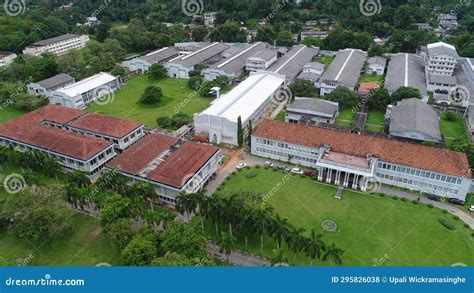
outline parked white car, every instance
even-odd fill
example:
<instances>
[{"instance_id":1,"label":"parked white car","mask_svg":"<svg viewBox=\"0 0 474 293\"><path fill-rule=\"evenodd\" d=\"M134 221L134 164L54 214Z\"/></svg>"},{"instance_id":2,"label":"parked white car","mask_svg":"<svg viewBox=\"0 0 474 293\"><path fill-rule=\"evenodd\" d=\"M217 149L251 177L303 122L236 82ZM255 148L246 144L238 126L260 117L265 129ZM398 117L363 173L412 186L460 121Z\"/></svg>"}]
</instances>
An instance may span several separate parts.
<instances>
[{"instance_id":1,"label":"parked white car","mask_svg":"<svg viewBox=\"0 0 474 293\"><path fill-rule=\"evenodd\" d=\"M245 168L249 166L245 163L241 163L237 165L236 168L236 169L240 169L238 170Z\"/></svg>"},{"instance_id":2,"label":"parked white car","mask_svg":"<svg viewBox=\"0 0 474 293\"><path fill-rule=\"evenodd\" d=\"M270 167L274 167L274 164L268 161L266 163L265 161L265 166Z\"/></svg>"},{"instance_id":3,"label":"parked white car","mask_svg":"<svg viewBox=\"0 0 474 293\"><path fill-rule=\"evenodd\" d=\"M292 170L291 168L291 173L303 175L304 173L303 171L298 168L293 168Z\"/></svg>"},{"instance_id":4,"label":"parked white car","mask_svg":"<svg viewBox=\"0 0 474 293\"><path fill-rule=\"evenodd\" d=\"M470 205L469 207L469 211L474 212L474 205Z\"/></svg>"}]
</instances>

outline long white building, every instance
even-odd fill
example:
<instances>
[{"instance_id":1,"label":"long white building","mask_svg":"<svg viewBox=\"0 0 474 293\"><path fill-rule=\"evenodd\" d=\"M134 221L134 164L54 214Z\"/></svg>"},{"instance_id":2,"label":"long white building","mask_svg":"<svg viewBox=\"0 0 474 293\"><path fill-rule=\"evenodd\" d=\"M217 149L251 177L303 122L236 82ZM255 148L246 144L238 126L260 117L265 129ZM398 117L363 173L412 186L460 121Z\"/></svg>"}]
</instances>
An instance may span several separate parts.
<instances>
[{"instance_id":1,"label":"long white building","mask_svg":"<svg viewBox=\"0 0 474 293\"><path fill-rule=\"evenodd\" d=\"M261 117L275 99L276 96L285 84L285 76L280 75L272 72L258 72L253 74L237 86L230 92L217 100L207 109L202 112L195 115L194 120L196 134L207 136L211 142L218 143L225 143L234 145L238 145L237 132L237 121L240 116L243 128L246 131L249 121L254 121Z\"/></svg>"},{"instance_id":2,"label":"long white building","mask_svg":"<svg viewBox=\"0 0 474 293\"><path fill-rule=\"evenodd\" d=\"M23 50L23 54L38 56L44 53L51 53L58 56L62 55L66 53L72 49L79 49L84 48L89 40L89 36L87 35L66 34L60 36L36 42L29 45Z\"/></svg>"},{"instance_id":3,"label":"long white building","mask_svg":"<svg viewBox=\"0 0 474 293\"><path fill-rule=\"evenodd\" d=\"M76 109L83 109L88 104L99 98L106 96L111 96L116 90L120 88L120 84L118 78L107 73L102 72L95 75L52 92L49 96L50 103Z\"/></svg>"}]
</instances>

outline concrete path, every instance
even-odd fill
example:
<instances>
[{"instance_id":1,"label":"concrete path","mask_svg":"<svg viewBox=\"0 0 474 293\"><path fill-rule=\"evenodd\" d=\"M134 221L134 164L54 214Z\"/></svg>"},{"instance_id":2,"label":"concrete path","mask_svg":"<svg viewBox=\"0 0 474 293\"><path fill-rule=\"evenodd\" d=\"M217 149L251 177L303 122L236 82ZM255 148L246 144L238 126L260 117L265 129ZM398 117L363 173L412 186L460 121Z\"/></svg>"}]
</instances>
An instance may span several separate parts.
<instances>
[{"instance_id":1,"label":"concrete path","mask_svg":"<svg viewBox=\"0 0 474 293\"><path fill-rule=\"evenodd\" d=\"M268 260L252 255L240 252L241 251L233 251L229 256L229 263L238 266L271 266L271 264ZM222 260L227 262L227 257L224 253L220 253L220 248L216 245L211 242L207 242L206 248L209 254L214 257Z\"/></svg>"},{"instance_id":2,"label":"concrete path","mask_svg":"<svg viewBox=\"0 0 474 293\"><path fill-rule=\"evenodd\" d=\"M381 186L380 192L385 194L389 196L396 196L405 198L409 200L417 200L419 197L421 203L430 204L438 208L446 210L452 214L457 216L463 221L469 225L474 230L474 218L455 206L451 204L441 201L439 202L433 201L423 196L421 196L407 192L385 186Z\"/></svg>"}]
</instances>

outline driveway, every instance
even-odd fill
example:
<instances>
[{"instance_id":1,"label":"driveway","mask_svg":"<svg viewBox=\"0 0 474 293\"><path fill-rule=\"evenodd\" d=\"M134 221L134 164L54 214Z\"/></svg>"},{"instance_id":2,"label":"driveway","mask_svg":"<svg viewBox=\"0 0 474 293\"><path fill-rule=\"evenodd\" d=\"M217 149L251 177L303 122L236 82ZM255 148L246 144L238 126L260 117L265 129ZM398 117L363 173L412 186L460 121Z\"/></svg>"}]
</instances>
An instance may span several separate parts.
<instances>
[{"instance_id":1,"label":"driveway","mask_svg":"<svg viewBox=\"0 0 474 293\"><path fill-rule=\"evenodd\" d=\"M241 251L233 251L229 256L229 263L230 263L236 266L271 266L271 264L268 260L252 255L240 252ZM206 245L206 249L209 254L214 257L222 260L227 262L227 256L223 253L220 252L220 248L216 245L209 241Z\"/></svg>"}]
</instances>

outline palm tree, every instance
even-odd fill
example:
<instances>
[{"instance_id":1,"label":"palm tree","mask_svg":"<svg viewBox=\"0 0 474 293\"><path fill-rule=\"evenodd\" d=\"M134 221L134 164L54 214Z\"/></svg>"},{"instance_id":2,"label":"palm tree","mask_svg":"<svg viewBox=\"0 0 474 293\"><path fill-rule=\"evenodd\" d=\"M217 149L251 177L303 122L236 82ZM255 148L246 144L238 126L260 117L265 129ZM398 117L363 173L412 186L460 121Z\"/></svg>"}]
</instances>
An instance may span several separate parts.
<instances>
[{"instance_id":1,"label":"palm tree","mask_svg":"<svg viewBox=\"0 0 474 293\"><path fill-rule=\"evenodd\" d=\"M220 197L212 197L209 203L209 215L215 225L216 239L220 238L219 237L219 228L218 230L219 225L223 219L224 218L223 207L223 203Z\"/></svg>"},{"instance_id":2,"label":"palm tree","mask_svg":"<svg viewBox=\"0 0 474 293\"><path fill-rule=\"evenodd\" d=\"M228 233L226 233L222 231L221 234L220 241L219 239L218 244L220 247L220 252L225 254L227 258L227 263L229 260L229 255L235 250L235 246L236 238L232 235Z\"/></svg>"},{"instance_id":3,"label":"palm tree","mask_svg":"<svg viewBox=\"0 0 474 293\"><path fill-rule=\"evenodd\" d=\"M274 249L273 251L274 255L271 259L271 264L272 266L279 265L287 264L288 262L288 258L284 255L285 250L276 250Z\"/></svg>"},{"instance_id":4,"label":"palm tree","mask_svg":"<svg viewBox=\"0 0 474 293\"><path fill-rule=\"evenodd\" d=\"M283 219L277 214L270 218L270 219L268 227L269 233L273 235L276 241L277 245L277 249L279 250L281 249L282 239L286 237L290 228L290 225L287 218L283 218Z\"/></svg>"},{"instance_id":5,"label":"palm tree","mask_svg":"<svg viewBox=\"0 0 474 293\"><path fill-rule=\"evenodd\" d=\"M328 246L325 253L322 258L323 261L328 261L331 265L334 264L342 264L342 255L344 254L344 250L336 247L335 243L332 243L332 244Z\"/></svg>"},{"instance_id":6,"label":"palm tree","mask_svg":"<svg viewBox=\"0 0 474 293\"><path fill-rule=\"evenodd\" d=\"M313 261L316 259L320 259L322 255L322 252L326 250L326 248L325 243L321 240L322 236L323 235L319 234L316 235L314 230L313 228L311 232L311 236L307 241L305 251L307 256L311 259L311 266L313 265Z\"/></svg>"},{"instance_id":7,"label":"palm tree","mask_svg":"<svg viewBox=\"0 0 474 293\"><path fill-rule=\"evenodd\" d=\"M304 247L303 248L304 241L305 243L303 234L306 230L304 228L300 228L298 229L293 227L287 234L285 240L288 245L288 247L293 253L293 264L295 264L296 257L297 253L301 252Z\"/></svg>"},{"instance_id":8,"label":"palm tree","mask_svg":"<svg viewBox=\"0 0 474 293\"><path fill-rule=\"evenodd\" d=\"M240 225L240 229L245 239L245 250L249 249L248 248L248 235L252 233L255 226L256 217L256 213L252 210L249 209L244 212L242 216L242 221Z\"/></svg>"},{"instance_id":9,"label":"palm tree","mask_svg":"<svg viewBox=\"0 0 474 293\"><path fill-rule=\"evenodd\" d=\"M263 253L263 247L264 233L265 233L269 218L266 210L265 210L260 209L256 211L255 216L255 228L256 232L260 234L260 252Z\"/></svg>"}]
</instances>

